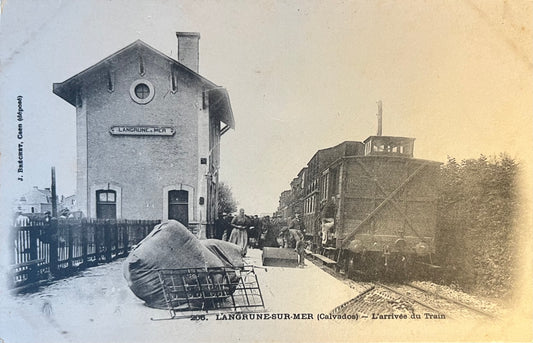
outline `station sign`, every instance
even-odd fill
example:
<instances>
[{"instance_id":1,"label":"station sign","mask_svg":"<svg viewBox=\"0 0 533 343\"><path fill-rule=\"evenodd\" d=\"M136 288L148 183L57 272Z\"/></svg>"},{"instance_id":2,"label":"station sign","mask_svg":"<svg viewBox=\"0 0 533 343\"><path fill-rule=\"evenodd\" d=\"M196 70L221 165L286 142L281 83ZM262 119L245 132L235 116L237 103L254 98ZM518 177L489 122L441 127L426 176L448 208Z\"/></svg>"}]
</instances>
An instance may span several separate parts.
<instances>
[{"instance_id":1,"label":"station sign","mask_svg":"<svg viewBox=\"0 0 533 343\"><path fill-rule=\"evenodd\" d=\"M114 126L110 128L110 133L113 135L123 135L146 136L173 136L175 133L175 129L171 127L157 126Z\"/></svg>"}]
</instances>

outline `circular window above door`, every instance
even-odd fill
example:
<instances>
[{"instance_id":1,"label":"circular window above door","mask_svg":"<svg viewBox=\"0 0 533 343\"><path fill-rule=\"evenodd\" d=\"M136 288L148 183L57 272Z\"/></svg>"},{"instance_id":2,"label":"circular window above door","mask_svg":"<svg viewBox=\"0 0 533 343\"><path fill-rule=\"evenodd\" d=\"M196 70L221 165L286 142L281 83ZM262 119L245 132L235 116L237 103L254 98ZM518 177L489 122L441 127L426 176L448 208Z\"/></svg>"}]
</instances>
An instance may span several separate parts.
<instances>
[{"instance_id":1,"label":"circular window above door","mask_svg":"<svg viewBox=\"0 0 533 343\"><path fill-rule=\"evenodd\" d=\"M145 79L140 79L133 82L130 88L130 95L133 100L139 104L146 104L150 102L153 98L155 94L153 86L151 82Z\"/></svg>"}]
</instances>

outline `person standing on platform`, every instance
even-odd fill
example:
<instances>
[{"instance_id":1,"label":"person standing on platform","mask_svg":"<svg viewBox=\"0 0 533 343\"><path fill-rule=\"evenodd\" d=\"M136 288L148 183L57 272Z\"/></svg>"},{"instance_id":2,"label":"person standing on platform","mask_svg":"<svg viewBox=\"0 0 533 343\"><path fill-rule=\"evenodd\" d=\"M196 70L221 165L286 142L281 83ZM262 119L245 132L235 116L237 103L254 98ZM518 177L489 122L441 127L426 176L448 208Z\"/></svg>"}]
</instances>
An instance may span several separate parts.
<instances>
[{"instance_id":1,"label":"person standing on platform","mask_svg":"<svg viewBox=\"0 0 533 343\"><path fill-rule=\"evenodd\" d=\"M226 214L223 218L223 222L224 228L222 236L222 240L225 241L229 241L229 238L231 234L232 228L231 223L234 217L230 214Z\"/></svg>"},{"instance_id":2,"label":"person standing on platform","mask_svg":"<svg viewBox=\"0 0 533 343\"><path fill-rule=\"evenodd\" d=\"M279 243L277 242L277 238L279 234L278 228L276 224L277 218L276 220L275 216L273 220L270 219L270 216L266 216L263 221L262 226L262 228L264 236L264 240L262 243L262 247L279 247Z\"/></svg>"},{"instance_id":3,"label":"person standing on platform","mask_svg":"<svg viewBox=\"0 0 533 343\"><path fill-rule=\"evenodd\" d=\"M298 261L299 267L305 267L305 228L303 223L300 217L299 213L296 213L294 218L291 222L289 226L289 231L291 234L292 238L295 242L295 250L298 254Z\"/></svg>"},{"instance_id":4,"label":"person standing on platform","mask_svg":"<svg viewBox=\"0 0 533 343\"><path fill-rule=\"evenodd\" d=\"M289 226L289 230L292 229L300 231L303 234L305 234L305 229L302 221L301 221L299 213L296 213L294 219L290 222Z\"/></svg>"},{"instance_id":5,"label":"person standing on platform","mask_svg":"<svg viewBox=\"0 0 533 343\"><path fill-rule=\"evenodd\" d=\"M306 245L304 239L304 235L302 231L294 229L288 229L296 243L295 246L295 251L297 252L298 256L298 265L301 269L302 268L306 265L305 262L305 249Z\"/></svg>"},{"instance_id":6,"label":"person standing on platform","mask_svg":"<svg viewBox=\"0 0 533 343\"><path fill-rule=\"evenodd\" d=\"M232 220L231 225L233 228L230 237L229 242L233 243L241 247L241 254L243 257L246 256L247 250L248 240L248 236L247 231L250 223L247 217L246 217L244 209L241 208L238 215Z\"/></svg>"},{"instance_id":7,"label":"person standing on platform","mask_svg":"<svg viewBox=\"0 0 533 343\"><path fill-rule=\"evenodd\" d=\"M298 267L304 268L305 264L305 249L306 245L304 239L304 235L301 230L286 227L282 229L280 235L283 240L283 248L294 248L298 255Z\"/></svg>"}]
</instances>

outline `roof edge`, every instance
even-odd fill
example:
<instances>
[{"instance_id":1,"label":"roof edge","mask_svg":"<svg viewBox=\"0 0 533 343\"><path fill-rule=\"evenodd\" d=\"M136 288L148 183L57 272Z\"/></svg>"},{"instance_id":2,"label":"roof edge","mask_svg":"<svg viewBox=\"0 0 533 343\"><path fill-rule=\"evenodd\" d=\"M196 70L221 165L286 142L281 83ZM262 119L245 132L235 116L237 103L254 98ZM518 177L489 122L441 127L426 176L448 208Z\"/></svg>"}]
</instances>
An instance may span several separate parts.
<instances>
[{"instance_id":1,"label":"roof edge","mask_svg":"<svg viewBox=\"0 0 533 343\"><path fill-rule=\"evenodd\" d=\"M79 86L74 83L79 81L84 75L104 65L108 60L112 59L130 49L136 47L144 47L148 49L170 62L178 65L211 87L218 88L219 86L176 60L166 55L139 39L106 57L96 63L72 76L64 81L59 83L53 83L53 93L57 95L74 106L75 106L75 95L74 97L69 93L74 93L74 90L67 88L75 88Z\"/></svg>"}]
</instances>

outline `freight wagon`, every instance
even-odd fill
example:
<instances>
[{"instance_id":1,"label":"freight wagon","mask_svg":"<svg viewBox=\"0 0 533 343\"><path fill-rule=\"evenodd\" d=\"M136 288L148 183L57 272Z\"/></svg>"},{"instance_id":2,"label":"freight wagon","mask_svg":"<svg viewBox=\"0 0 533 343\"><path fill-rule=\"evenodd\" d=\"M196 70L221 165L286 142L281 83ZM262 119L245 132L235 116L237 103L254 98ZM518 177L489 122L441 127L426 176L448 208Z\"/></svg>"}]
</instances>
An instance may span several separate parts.
<instances>
[{"instance_id":1,"label":"freight wagon","mask_svg":"<svg viewBox=\"0 0 533 343\"><path fill-rule=\"evenodd\" d=\"M435 253L435 245L438 191L437 182L441 162L414 158L414 138L382 135L382 103L378 101L378 135L368 137L364 142L346 141L335 146L317 151L308 163L291 183L291 190L285 191L280 199L279 212L291 217L302 209L306 238L313 256L351 276L355 274L370 276L406 274L416 269L414 264L434 267L432 257Z\"/></svg>"},{"instance_id":2,"label":"freight wagon","mask_svg":"<svg viewBox=\"0 0 533 343\"><path fill-rule=\"evenodd\" d=\"M435 238L437 207L437 195L436 181L440 164L439 162L418 159L413 158L414 138L383 136L372 136L364 141L364 153L359 155L343 156L331 164L323 172L323 197L334 204L334 225L329 232L315 230L315 235L320 236L320 242L315 238L315 249L335 260L340 268L349 274L360 272L368 275L384 272L406 272L412 268L412 263L416 261L431 264L431 257L435 252ZM331 175L333 183L328 182ZM324 222L323 214L320 222Z\"/></svg>"}]
</instances>

